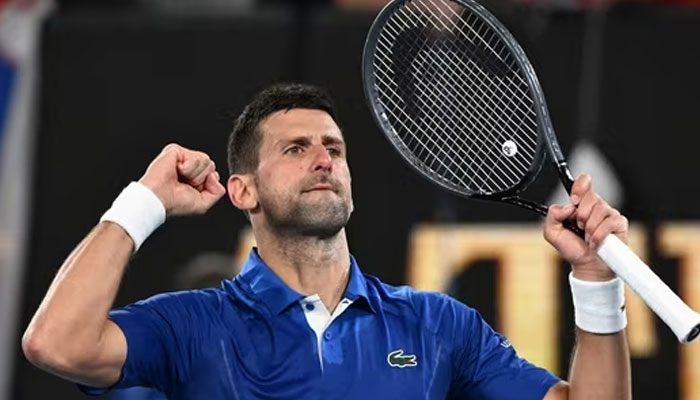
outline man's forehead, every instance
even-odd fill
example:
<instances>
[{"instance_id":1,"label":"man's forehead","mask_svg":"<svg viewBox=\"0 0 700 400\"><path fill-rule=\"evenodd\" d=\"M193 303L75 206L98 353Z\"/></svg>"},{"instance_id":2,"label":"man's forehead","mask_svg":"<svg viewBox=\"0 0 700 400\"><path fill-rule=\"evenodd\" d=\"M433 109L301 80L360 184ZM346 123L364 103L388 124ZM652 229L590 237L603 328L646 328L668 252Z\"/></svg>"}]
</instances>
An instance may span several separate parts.
<instances>
[{"instance_id":1,"label":"man's forehead","mask_svg":"<svg viewBox=\"0 0 700 400\"><path fill-rule=\"evenodd\" d=\"M293 108L294 109L276 111L264 119L260 124L261 132L263 136L276 141L298 136L310 136L314 135L331 136L343 140L342 133L330 114L322 110L313 109Z\"/></svg>"}]
</instances>

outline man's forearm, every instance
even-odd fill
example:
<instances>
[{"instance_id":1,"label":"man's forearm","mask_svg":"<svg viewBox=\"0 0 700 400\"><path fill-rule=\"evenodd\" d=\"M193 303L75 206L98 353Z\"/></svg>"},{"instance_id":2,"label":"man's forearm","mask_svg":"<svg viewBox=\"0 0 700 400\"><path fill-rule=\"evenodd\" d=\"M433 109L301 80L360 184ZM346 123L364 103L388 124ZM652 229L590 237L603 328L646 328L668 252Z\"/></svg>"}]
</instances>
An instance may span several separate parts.
<instances>
[{"instance_id":1,"label":"man's forearm","mask_svg":"<svg viewBox=\"0 0 700 400\"><path fill-rule=\"evenodd\" d=\"M624 331L615 334L603 335L593 334L577 329L577 343L573 353L569 379L569 399L575 400L586 399L594 399L598 400L613 399L618 400L631 399L631 380L630 361L626 335Z\"/></svg>"},{"instance_id":2,"label":"man's forearm","mask_svg":"<svg viewBox=\"0 0 700 400\"><path fill-rule=\"evenodd\" d=\"M74 250L61 267L28 327L22 340L23 350L29 361L43 369L71 380L92 386L105 387L117 382L127 357L127 339L120 327L107 319L129 258L155 229L165 221L167 215L202 214L219 200L226 191L221 184L213 162L206 154L170 144L153 160L139 182L132 182L120 193L107 211L101 216L101 221Z\"/></svg>"},{"instance_id":3,"label":"man's forearm","mask_svg":"<svg viewBox=\"0 0 700 400\"><path fill-rule=\"evenodd\" d=\"M90 357L91 351L96 351L106 322L108 312L115 298L121 279L134 246L132 239L119 225L101 221L71 253L59 270L41 304L23 336L23 348L29 359L36 363L66 365L77 362L80 357Z\"/></svg>"}]
</instances>

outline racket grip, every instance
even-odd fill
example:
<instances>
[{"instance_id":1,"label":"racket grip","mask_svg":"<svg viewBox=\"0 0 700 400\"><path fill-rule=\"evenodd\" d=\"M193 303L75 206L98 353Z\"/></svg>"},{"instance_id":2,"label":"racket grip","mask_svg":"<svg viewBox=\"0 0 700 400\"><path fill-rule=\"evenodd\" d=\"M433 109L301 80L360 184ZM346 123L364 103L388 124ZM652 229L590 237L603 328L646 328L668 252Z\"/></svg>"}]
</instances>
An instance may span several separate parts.
<instances>
[{"instance_id":1,"label":"racket grip","mask_svg":"<svg viewBox=\"0 0 700 400\"><path fill-rule=\"evenodd\" d=\"M610 234L602 242L597 251L600 258L635 292L641 297L644 301L666 324L674 333L681 343L688 343L695 339L700 332L700 314L694 311L677 295L633 252L615 235Z\"/></svg>"},{"instance_id":2,"label":"racket grip","mask_svg":"<svg viewBox=\"0 0 700 400\"><path fill-rule=\"evenodd\" d=\"M564 227L568 229L579 236L582 239L586 238L585 237L585 231L579 228L574 220L565 220L563 223Z\"/></svg>"}]
</instances>

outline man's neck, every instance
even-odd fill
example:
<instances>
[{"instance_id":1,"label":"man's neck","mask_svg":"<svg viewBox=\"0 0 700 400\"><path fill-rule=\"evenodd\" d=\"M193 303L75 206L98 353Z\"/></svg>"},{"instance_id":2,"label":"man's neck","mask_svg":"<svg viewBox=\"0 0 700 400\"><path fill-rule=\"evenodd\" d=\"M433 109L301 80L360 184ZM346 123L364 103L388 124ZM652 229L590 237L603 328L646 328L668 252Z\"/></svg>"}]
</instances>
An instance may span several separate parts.
<instances>
[{"instance_id":1,"label":"man's neck","mask_svg":"<svg viewBox=\"0 0 700 400\"><path fill-rule=\"evenodd\" d=\"M311 237L287 237L283 238L269 235L256 235L259 255L288 287L305 295L318 294L327 309L332 313L342 298L348 283L350 272L350 256L344 229L332 237L322 239Z\"/></svg>"}]
</instances>

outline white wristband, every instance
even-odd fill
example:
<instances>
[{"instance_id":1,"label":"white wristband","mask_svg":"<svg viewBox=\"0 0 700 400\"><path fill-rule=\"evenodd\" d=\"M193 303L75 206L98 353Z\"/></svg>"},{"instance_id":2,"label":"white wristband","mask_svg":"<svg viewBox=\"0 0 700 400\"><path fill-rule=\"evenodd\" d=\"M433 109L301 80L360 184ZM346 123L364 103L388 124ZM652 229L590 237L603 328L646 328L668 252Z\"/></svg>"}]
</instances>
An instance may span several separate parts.
<instances>
[{"instance_id":1,"label":"white wristband","mask_svg":"<svg viewBox=\"0 0 700 400\"><path fill-rule=\"evenodd\" d=\"M105 212L100 219L100 222L105 221L113 222L121 226L134 241L134 253L138 250L147 237L165 221L166 213L164 206L158 197L148 188L138 182L131 182L128 186L124 188L114 201L110 209Z\"/></svg>"},{"instance_id":2,"label":"white wristband","mask_svg":"<svg viewBox=\"0 0 700 400\"><path fill-rule=\"evenodd\" d=\"M569 276L575 314L575 323L581 329L588 332L599 334L608 334L618 332L624 329L627 324L624 302L624 284L619 277L612 280L603 282L584 281L575 278L571 272Z\"/></svg>"}]
</instances>

